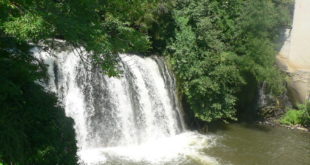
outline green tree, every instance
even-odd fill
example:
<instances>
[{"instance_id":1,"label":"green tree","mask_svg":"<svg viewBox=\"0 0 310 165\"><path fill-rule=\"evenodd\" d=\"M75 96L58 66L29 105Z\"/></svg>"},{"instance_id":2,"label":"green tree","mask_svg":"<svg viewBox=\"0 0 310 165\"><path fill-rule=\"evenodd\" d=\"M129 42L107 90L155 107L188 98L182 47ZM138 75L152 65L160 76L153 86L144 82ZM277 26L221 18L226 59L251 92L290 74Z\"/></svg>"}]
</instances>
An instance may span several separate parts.
<instances>
[{"instance_id":1,"label":"green tree","mask_svg":"<svg viewBox=\"0 0 310 165\"><path fill-rule=\"evenodd\" d=\"M218 119L235 119L236 107L238 99L238 94L245 84L253 77L257 83L267 83L272 93L276 95L281 93L284 89L284 77L275 65L276 46L276 42L279 38L281 30L289 24L290 17L289 2L277 0L272 1L268 0L257 1L251 0L233 0L229 1L213 0L178 0L173 10L173 16L176 25L175 36L171 40L167 47L166 53L179 81L181 91L197 117L205 121L210 121Z\"/></svg>"},{"instance_id":2,"label":"green tree","mask_svg":"<svg viewBox=\"0 0 310 165\"><path fill-rule=\"evenodd\" d=\"M76 154L77 150L75 136L72 119L65 116L64 110L58 105L56 97L51 93L46 92L37 82L42 81L45 77L44 66L31 56L28 44L17 42L13 39L8 37L1 37L0 40L0 120L0 160L4 165L8 164L25 165L40 165L44 164L49 165L62 164L73 165L77 163L77 159Z\"/></svg>"}]
</instances>

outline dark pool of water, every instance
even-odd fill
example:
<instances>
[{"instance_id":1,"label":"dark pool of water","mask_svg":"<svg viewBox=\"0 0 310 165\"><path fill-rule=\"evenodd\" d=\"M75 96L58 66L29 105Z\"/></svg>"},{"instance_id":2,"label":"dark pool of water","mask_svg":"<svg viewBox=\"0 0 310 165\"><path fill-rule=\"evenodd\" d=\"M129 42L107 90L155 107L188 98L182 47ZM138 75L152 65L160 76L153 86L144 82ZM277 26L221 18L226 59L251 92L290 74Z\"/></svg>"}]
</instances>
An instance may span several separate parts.
<instances>
[{"instance_id":1,"label":"dark pool of water","mask_svg":"<svg viewBox=\"0 0 310 165\"><path fill-rule=\"evenodd\" d=\"M216 158L221 164L244 165L310 165L310 133L297 130L291 130L286 128L278 127L261 126L250 124L228 124L230 125L211 127L210 134L214 134L218 137L215 147L208 148L205 152L209 155Z\"/></svg>"}]
</instances>

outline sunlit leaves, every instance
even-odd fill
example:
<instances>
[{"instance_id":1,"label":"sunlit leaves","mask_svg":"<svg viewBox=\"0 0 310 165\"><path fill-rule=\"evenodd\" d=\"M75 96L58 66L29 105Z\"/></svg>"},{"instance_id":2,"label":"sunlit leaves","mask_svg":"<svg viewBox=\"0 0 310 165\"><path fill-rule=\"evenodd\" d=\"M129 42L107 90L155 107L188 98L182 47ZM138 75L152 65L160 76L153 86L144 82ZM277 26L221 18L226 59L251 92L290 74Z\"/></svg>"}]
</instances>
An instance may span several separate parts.
<instances>
[{"instance_id":1,"label":"sunlit leaves","mask_svg":"<svg viewBox=\"0 0 310 165\"><path fill-rule=\"evenodd\" d=\"M20 40L26 41L37 40L44 38L42 37L48 35L51 29L49 29L42 17L37 16L29 13L26 14L20 17L14 18L13 16L10 20L9 18L10 21L6 22L3 24L4 32L8 34L9 35L14 36Z\"/></svg>"}]
</instances>

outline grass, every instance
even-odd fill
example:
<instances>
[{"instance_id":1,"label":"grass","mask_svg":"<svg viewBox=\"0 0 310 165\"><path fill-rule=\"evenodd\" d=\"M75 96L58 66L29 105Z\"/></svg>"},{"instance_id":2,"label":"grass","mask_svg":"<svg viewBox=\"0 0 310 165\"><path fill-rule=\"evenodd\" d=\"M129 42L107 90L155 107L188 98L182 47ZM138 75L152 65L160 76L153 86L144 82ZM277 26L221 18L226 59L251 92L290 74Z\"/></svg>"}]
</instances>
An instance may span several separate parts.
<instances>
[{"instance_id":1,"label":"grass","mask_svg":"<svg viewBox=\"0 0 310 165\"><path fill-rule=\"evenodd\" d=\"M290 125L295 125L299 124L308 127L306 126L310 126L310 102L306 102L308 103L298 105L298 110L294 109L292 109L288 111L281 117L280 122L281 124Z\"/></svg>"},{"instance_id":2,"label":"grass","mask_svg":"<svg viewBox=\"0 0 310 165\"><path fill-rule=\"evenodd\" d=\"M287 111L284 115L284 116L281 117L280 122L282 124L289 125L293 125L302 124L302 117L304 113L304 111L300 110L291 110Z\"/></svg>"}]
</instances>

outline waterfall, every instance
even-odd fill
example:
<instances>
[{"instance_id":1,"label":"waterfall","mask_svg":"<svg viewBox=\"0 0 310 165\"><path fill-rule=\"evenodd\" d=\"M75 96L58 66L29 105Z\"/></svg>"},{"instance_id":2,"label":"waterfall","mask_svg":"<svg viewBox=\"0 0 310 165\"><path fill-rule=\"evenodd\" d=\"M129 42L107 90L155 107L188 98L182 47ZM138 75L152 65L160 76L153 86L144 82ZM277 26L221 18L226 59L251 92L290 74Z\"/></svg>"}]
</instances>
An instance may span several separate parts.
<instances>
[{"instance_id":1,"label":"waterfall","mask_svg":"<svg viewBox=\"0 0 310 165\"><path fill-rule=\"evenodd\" d=\"M83 49L78 49L68 48L64 50L49 52L36 47L33 50L35 56L46 64L48 68L49 79L44 86L49 90L57 94L61 104L65 107L66 115L74 118L78 145L79 150L80 164L102 164L107 163L109 157L113 157L112 153L127 155L132 154L128 157L133 157L140 155L139 159L146 159L144 154L148 151L144 148L134 148L143 144L153 151L159 146L176 144L168 149L169 153L165 153L161 147L157 154L161 155L165 157L170 154L180 155L180 151L191 145L191 141L186 140L189 136L191 139L205 139L200 141L202 144L211 139L197 135L193 138L195 133L184 133L185 127L176 95L176 86L175 80L165 64L163 59L155 56L151 57L142 57L135 55L119 54L120 63L119 67L122 72L119 77L108 77L101 72L101 69L92 65L91 60ZM156 162L164 158L160 156L153 159ZM212 162L207 156L207 161Z\"/></svg>"}]
</instances>

